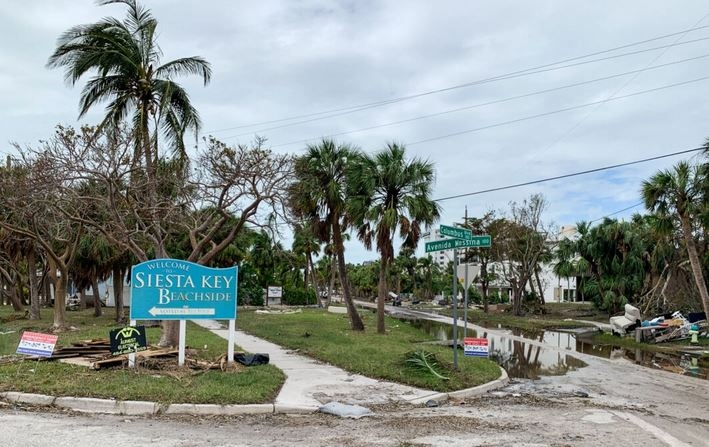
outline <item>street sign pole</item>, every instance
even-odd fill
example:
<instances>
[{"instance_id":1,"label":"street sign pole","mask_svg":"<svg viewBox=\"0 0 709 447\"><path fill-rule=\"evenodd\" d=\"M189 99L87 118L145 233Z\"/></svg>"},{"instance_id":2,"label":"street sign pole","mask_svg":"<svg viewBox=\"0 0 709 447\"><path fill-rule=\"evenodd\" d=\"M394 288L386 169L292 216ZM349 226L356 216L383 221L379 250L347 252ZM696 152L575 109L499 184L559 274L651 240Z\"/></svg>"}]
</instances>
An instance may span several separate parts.
<instances>
[{"instance_id":1,"label":"street sign pole","mask_svg":"<svg viewBox=\"0 0 709 447\"><path fill-rule=\"evenodd\" d=\"M456 371L458 369L457 354L457 287L458 281L457 277L458 255L458 250L454 248L453 273L453 296L452 300L453 310L453 367Z\"/></svg>"},{"instance_id":2,"label":"street sign pole","mask_svg":"<svg viewBox=\"0 0 709 447\"><path fill-rule=\"evenodd\" d=\"M468 280L468 276L469 252L467 246L465 249L465 263L464 286L465 287L464 294L464 338L468 336L467 330L467 326L468 320L467 321L468 301L468 291L469 287ZM468 216L467 205L465 208L464 226L468 224Z\"/></svg>"}]
</instances>

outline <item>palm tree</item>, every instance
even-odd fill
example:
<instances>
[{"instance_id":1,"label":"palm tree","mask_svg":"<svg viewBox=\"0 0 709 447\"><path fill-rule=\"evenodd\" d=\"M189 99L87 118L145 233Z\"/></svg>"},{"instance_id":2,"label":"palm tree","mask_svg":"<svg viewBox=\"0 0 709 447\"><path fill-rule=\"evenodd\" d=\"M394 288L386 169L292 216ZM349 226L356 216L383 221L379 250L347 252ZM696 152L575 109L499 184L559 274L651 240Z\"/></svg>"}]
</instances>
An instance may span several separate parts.
<instances>
[{"instance_id":1,"label":"palm tree","mask_svg":"<svg viewBox=\"0 0 709 447\"><path fill-rule=\"evenodd\" d=\"M301 224L294 224L294 239L292 249L294 253L304 256L306 261L304 276L305 287L307 288L309 283L308 279L309 273L314 288L316 292L317 302L321 306L321 290L315 269L313 258L313 254L318 254L321 248L321 244L311 230L312 229Z\"/></svg>"},{"instance_id":2,"label":"palm tree","mask_svg":"<svg viewBox=\"0 0 709 447\"><path fill-rule=\"evenodd\" d=\"M696 285L698 289L704 311L709 316L709 294L702 271L702 267L698 254L693 232L692 221L701 212L701 208L706 198L704 193L708 179L706 167L694 165L681 161L675 165L673 169L661 171L642 183L642 194L645 205L650 211L655 212L661 216L673 215L678 221L685 244Z\"/></svg>"},{"instance_id":3,"label":"palm tree","mask_svg":"<svg viewBox=\"0 0 709 447\"><path fill-rule=\"evenodd\" d=\"M136 0L99 0L99 5L122 3L128 7L127 17L122 21L108 16L97 23L74 26L59 37L57 47L46 65L51 68L65 68L65 79L73 85L86 73L96 72L81 92L79 117L84 116L93 106L108 100L105 118L99 127L118 127L130 113L134 128L135 140L134 164L144 161L148 179L152 178L158 157L157 142L157 129L161 129L163 134L179 153L184 156L184 145L183 138L185 131L190 130L197 134L200 127L200 119L185 90L171 79L176 76L192 74L201 76L206 86L211 76L210 64L198 56L176 59L160 65L161 52L156 42L157 21L148 10L139 5ZM152 136L150 128L156 129Z\"/></svg>"},{"instance_id":4,"label":"palm tree","mask_svg":"<svg viewBox=\"0 0 709 447\"><path fill-rule=\"evenodd\" d=\"M305 154L295 160L295 180L289 191L289 204L296 217L307 222L322 243L332 243L332 247L337 260L337 266L344 300L347 307L351 328L358 331L364 330L364 325L354 305L347 276L344 252L343 233L350 227L351 221L346 211L347 195L348 170L352 162L361 156L358 150L348 145L338 144L331 140L323 140L320 144L308 146Z\"/></svg>"},{"instance_id":5,"label":"palm tree","mask_svg":"<svg viewBox=\"0 0 709 447\"><path fill-rule=\"evenodd\" d=\"M95 72L81 92L79 117L83 116L95 105L107 101L106 115L98 129L118 129L129 114L133 125L134 143L134 154L132 162L136 168L144 166L144 172L138 169L136 179L143 173L147 181L147 190L143 192L147 201L147 208L151 210L158 201L158 189L155 178L159 160L158 145L158 130L162 132L179 156L178 162L184 163L186 156L183 138L186 131L192 130L197 138L200 126L200 119L185 90L172 80L173 77L192 74L200 76L206 86L211 77L211 67L207 61L197 56L176 59L164 64L160 63L161 52L156 41L157 21L148 10L138 4L136 0L99 0L98 5L124 3L128 10L124 21L108 17L96 23L74 26L59 37L57 47L46 64L50 68L65 68L65 79L73 85L85 74ZM174 344L178 335L176 322L166 321L160 345ZM160 226L156 225L155 257L166 257ZM150 220L159 221L159 216L152 211Z\"/></svg>"},{"instance_id":6,"label":"palm tree","mask_svg":"<svg viewBox=\"0 0 709 447\"><path fill-rule=\"evenodd\" d=\"M370 250L374 240L381 258L377 305L377 332L385 333L384 308L387 292L387 280L390 266L394 258L393 241L398 230L400 236L403 240L403 247L415 248L421 236L422 226L427 227L439 219L440 208L431 198L431 191L435 177L433 164L416 158L408 162L405 157L405 146L390 142L385 149L371 157L363 157L358 165L352 171L353 199L349 202L351 215L356 216L359 237Z\"/></svg>"}]
</instances>

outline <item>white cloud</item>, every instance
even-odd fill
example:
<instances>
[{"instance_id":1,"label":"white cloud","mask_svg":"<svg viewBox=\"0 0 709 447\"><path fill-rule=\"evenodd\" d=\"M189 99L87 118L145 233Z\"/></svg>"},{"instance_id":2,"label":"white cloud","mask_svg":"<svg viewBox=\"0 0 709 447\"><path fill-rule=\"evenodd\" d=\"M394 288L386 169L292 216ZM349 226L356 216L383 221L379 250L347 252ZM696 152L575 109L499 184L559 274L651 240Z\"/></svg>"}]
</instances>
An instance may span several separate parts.
<instances>
[{"instance_id":1,"label":"white cloud","mask_svg":"<svg viewBox=\"0 0 709 447\"><path fill-rule=\"evenodd\" d=\"M195 80L183 81L202 116L204 130L216 130L405 96L499 75L690 28L697 23L709 25L704 1L683 1L681 8L666 1L561 1L538 2L378 1L274 1L269 2L165 0L146 2L159 22L159 40L165 59L200 54L213 64L214 80L206 89ZM438 174L434 196L444 197L611 165L700 145L708 133L705 124L709 106L707 81L610 103L409 146L409 154L434 161ZM99 7L89 0L39 0L23 3L0 3L0 32L4 48L0 55L0 154L11 152L7 142L31 143L50 136L56 123L75 123L81 85L68 89L59 70L46 70L45 63L60 33L77 24L93 22L107 15L123 16L122 6ZM643 68L655 60L662 63L709 53L706 41L659 51L469 87L291 127L259 132L275 145L362 128ZM630 76L503 103L338 137L372 152L392 140L408 143L493 124L704 76L709 59L648 71L634 78ZM511 190L444 201L442 223L459 221L467 205L471 214L507 207L509 201L520 201L534 192L544 192L550 201L549 218L561 224L600 217L638 202L639 182L658 169L671 166L675 158ZM254 132L272 125L213 132L230 143L251 141ZM353 241L347 252L351 261L377 257ZM300 152L302 143L275 147L282 152ZM708 36L709 29L686 34L683 41ZM643 48L676 42L678 36L647 44ZM102 110L96 109L86 120L99 120Z\"/></svg>"}]
</instances>

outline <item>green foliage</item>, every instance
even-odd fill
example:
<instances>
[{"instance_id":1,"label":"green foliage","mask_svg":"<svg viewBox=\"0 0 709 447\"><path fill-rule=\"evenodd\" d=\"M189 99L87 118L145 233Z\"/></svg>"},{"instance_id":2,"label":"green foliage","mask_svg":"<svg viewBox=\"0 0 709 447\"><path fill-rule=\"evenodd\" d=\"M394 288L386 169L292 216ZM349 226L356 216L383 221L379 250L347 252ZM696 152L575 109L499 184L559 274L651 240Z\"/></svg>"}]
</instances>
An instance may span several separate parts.
<instances>
[{"instance_id":1,"label":"green foliage","mask_svg":"<svg viewBox=\"0 0 709 447\"><path fill-rule=\"evenodd\" d=\"M647 255L652 249L653 242L647 237L643 227L633 222L620 222L614 219L605 218L598 226L591 227L583 222L578 225L579 239L562 241L559 246L558 255L560 260L555 272L564 276L580 276L577 287L586 299L590 299L598 309L604 310L611 314L619 312L627 302L635 302L642 293L646 284L646 276L650 270L646 264Z\"/></svg>"},{"instance_id":2,"label":"green foliage","mask_svg":"<svg viewBox=\"0 0 709 447\"><path fill-rule=\"evenodd\" d=\"M238 304L241 305L264 306L264 288L259 284L257 275L256 275L252 266L248 264L244 264L239 269L238 298Z\"/></svg>"},{"instance_id":3,"label":"green foliage","mask_svg":"<svg viewBox=\"0 0 709 447\"><path fill-rule=\"evenodd\" d=\"M287 305L296 306L309 305L317 303L316 294L314 290L310 288L286 287L283 290L283 304Z\"/></svg>"},{"instance_id":4,"label":"green foliage","mask_svg":"<svg viewBox=\"0 0 709 447\"><path fill-rule=\"evenodd\" d=\"M416 350L406 354L405 359L407 366L422 370L441 380L449 380L450 378L442 375L435 369L439 368L439 364L434 354L423 350Z\"/></svg>"},{"instance_id":5,"label":"green foliage","mask_svg":"<svg viewBox=\"0 0 709 447\"><path fill-rule=\"evenodd\" d=\"M475 285L471 285L468 290L468 302L470 303L481 304L482 302L482 294L479 290Z\"/></svg>"}]
</instances>

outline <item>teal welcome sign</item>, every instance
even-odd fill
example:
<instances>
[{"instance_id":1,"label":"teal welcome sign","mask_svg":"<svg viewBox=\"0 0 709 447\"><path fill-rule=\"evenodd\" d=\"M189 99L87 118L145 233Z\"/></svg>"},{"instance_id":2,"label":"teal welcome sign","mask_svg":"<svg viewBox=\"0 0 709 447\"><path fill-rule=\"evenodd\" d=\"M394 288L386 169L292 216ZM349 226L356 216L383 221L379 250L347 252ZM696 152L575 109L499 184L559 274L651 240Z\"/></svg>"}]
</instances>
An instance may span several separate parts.
<instances>
[{"instance_id":1,"label":"teal welcome sign","mask_svg":"<svg viewBox=\"0 0 709 447\"><path fill-rule=\"evenodd\" d=\"M134 265L131 274L131 295L130 320L146 320L226 319L231 320L236 318L237 310L237 278L238 270L236 266L228 268L210 268L192 262L174 259L157 259Z\"/></svg>"}]
</instances>

